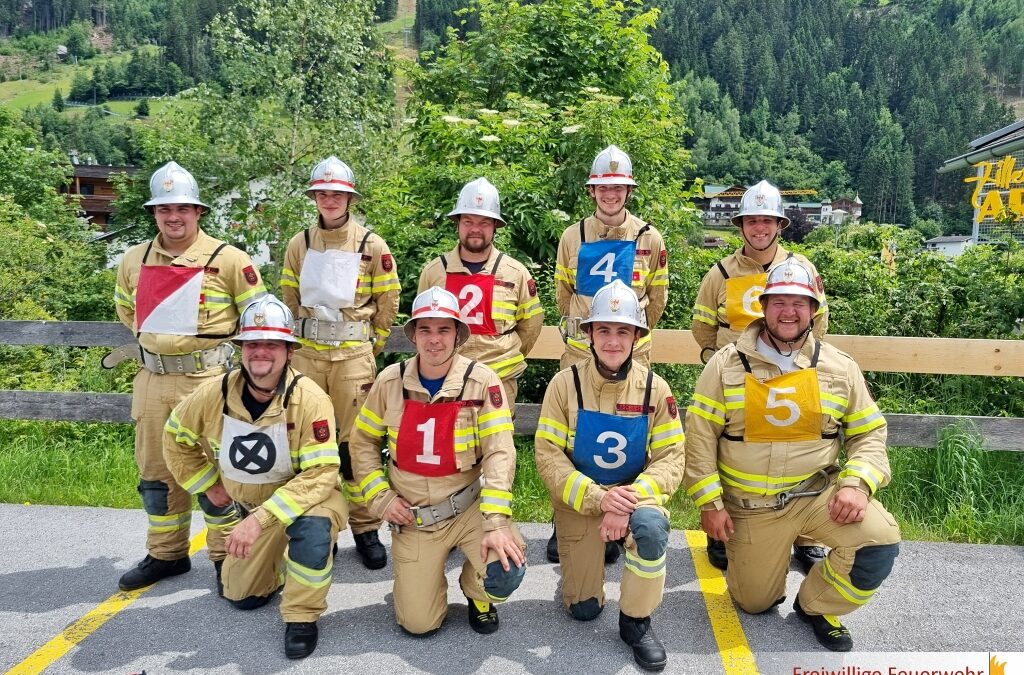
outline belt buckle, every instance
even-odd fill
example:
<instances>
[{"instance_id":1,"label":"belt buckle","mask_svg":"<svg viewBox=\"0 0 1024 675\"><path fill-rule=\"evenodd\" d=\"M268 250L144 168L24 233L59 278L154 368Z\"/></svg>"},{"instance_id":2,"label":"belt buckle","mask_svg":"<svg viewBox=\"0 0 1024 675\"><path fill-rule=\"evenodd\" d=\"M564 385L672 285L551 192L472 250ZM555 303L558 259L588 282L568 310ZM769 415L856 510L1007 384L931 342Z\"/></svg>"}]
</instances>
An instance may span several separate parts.
<instances>
[{"instance_id":1,"label":"belt buckle","mask_svg":"<svg viewBox=\"0 0 1024 675\"><path fill-rule=\"evenodd\" d=\"M311 322L311 334L309 338L310 339L315 342L318 341L318 337L319 319L314 318L306 320Z\"/></svg>"},{"instance_id":2,"label":"belt buckle","mask_svg":"<svg viewBox=\"0 0 1024 675\"><path fill-rule=\"evenodd\" d=\"M207 365L205 363L205 359L204 355L203 350L197 350L191 353L192 357L193 355L195 366L195 372L200 372L207 369Z\"/></svg>"},{"instance_id":3,"label":"belt buckle","mask_svg":"<svg viewBox=\"0 0 1024 675\"><path fill-rule=\"evenodd\" d=\"M776 504L772 507L774 511L775 510L782 510L787 505L790 500L790 493L786 492L782 492L776 496Z\"/></svg>"},{"instance_id":4,"label":"belt buckle","mask_svg":"<svg viewBox=\"0 0 1024 675\"><path fill-rule=\"evenodd\" d=\"M448 500L453 512L453 517L460 514L460 510L457 505L455 499L459 493L454 493L448 497Z\"/></svg>"},{"instance_id":5,"label":"belt buckle","mask_svg":"<svg viewBox=\"0 0 1024 675\"><path fill-rule=\"evenodd\" d=\"M163 375L167 374L166 369L163 362L163 357L162 355L150 352L150 353L154 358L157 373Z\"/></svg>"},{"instance_id":6,"label":"belt buckle","mask_svg":"<svg viewBox=\"0 0 1024 675\"><path fill-rule=\"evenodd\" d=\"M424 527L422 519L419 514L422 507L414 506L410 506L409 509L412 515L415 528L420 528Z\"/></svg>"}]
</instances>

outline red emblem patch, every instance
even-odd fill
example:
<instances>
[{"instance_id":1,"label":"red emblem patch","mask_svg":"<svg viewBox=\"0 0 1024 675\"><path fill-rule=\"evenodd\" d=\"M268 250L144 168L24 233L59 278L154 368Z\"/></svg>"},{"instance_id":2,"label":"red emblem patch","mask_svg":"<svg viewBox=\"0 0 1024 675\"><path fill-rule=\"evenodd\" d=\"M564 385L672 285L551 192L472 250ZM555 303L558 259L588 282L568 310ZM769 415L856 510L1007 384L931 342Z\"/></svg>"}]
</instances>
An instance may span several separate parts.
<instances>
[{"instance_id":1,"label":"red emblem patch","mask_svg":"<svg viewBox=\"0 0 1024 675\"><path fill-rule=\"evenodd\" d=\"M327 420L316 420L312 426L315 439L320 442L326 442L330 436L329 424Z\"/></svg>"},{"instance_id":2,"label":"red emblem patch","mask_svg":"<svg viewBox=\"0 0 1024 675\"><path fill-rule=\"evenodd\" d=\"M499 384L488 388L489 398L494 407L501 407L503 402L502 388Z\"/></svg>"},{"instance_id":3,"label":"red emblem patch","mask_svg":"<svg viewBox=\"0 0 1024 675\"><path fill-rule=\"evenodd\" d=\"M259 280L258 276L253 266L248 266L243 269L243 273L246 280L250 285L254 286L258 284Z\"/></svg>"},{"instance_id":4,"label":"red emblem patch","mask_svg":"<svg viewBox=\"0 0 1024 675\"><path fill-rule=\"evenodd\" d=\"M819 294L824 292L823 283L821 278L819 274L816 277L816 283Z\"/></svg>"},{"instance_id":5,"label":"red emblem patch","mask_svg":"<svg viewBox=\"0 0 1024 675\"><path fill-rule=\"evenodd\" d=\"M536 282L532 279L528 279L528 291L531 297L535 297L537 294Z\"/></svg>"},{"instance_id":6,"label":"red emblem patch","mask_svg":"<svg viewBox=\"0 0 1024 675\"><path fill-rule=\"evenodd\" d=\"M663 249L660 254L659 265L661 268L665 268L667 265L667 250Z\"/></svg>"},{"instance_id":7,"label":"red emblem patch","mask_svg":"<svg viewBox=\"0 0 1024 675\"><path fill-rule=\"evenodd\" d=\"M360 386L360 391L362 392L366 392L368 393L372 387L373 383L374 382L367 382L369 383L365 383Z\"/></svg>"},{"instance_id":8,"label":"red emblem patch","mask_svg":"<svg viewBox=\"0 0 1024 675\"><path fill-rule=\"evenodd\" d=\"M677 407L676 402L673 396L669 396L666 398L666 402L670 416L674 419L678 417L678 411Z\"/></svg>"},{"instance_id":9,"label":"red emblem patch","mask_svg":"<svg viewBox=\"0 0 1024 675\"><path fill-rule=\"evenodd\" d=\"M641 276L639 271L638 270L634 270L632 277L632 281L636 282L640 281Z\"/></svg>"},{"instance_id":10,"label":"red emblem patch","mask_svg":"<svg viewBox=\"0 0 1024 675\"><path fill-rule=\"evenodd\" d=\"M381 265L384 271L388 272L392 271L394 266L393 259L391 254L385 254L381 256Z\"/></svg>"}]
</instances>

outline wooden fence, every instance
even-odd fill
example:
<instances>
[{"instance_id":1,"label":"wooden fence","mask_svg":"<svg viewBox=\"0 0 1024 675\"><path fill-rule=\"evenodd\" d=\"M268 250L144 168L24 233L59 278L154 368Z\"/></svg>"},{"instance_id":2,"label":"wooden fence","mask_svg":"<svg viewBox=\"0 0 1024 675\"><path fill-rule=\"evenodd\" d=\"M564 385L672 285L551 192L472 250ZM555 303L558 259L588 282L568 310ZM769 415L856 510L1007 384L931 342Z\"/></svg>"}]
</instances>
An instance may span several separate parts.
<instances>
[{"instance_id":1,"label":"wooden fence","mask_svg":"<svg viewBox=\"0 0 1024 675\"><path fill-rule=\"evenodd\" d=\"M865 371L1024 377L1024 340L974 340L926 338L829 335L827 341L853 356ZM130 395L82 392L50 392L19 390L0 390L0 419L49 420L130 423ZM942 429L962 421L973 427L981 435L985 449L1024 451L1024 419L1018 418L885 414L889 424L889 445L908 447L934 447ZM122 324L106 322L0 321L0 344L90 347L114 347L133 341L133 335ZM689 331L656 329L654 333L653 361L657 363L676 364L699 364L699 350ZM545 326L529 359L558 359L564 349L556 327ZM532 434L536 428L539 404L517 405L516 434ZM392 331L385 351L393 353L413 353L413 348L399 328ZM688 393L680 392L680 398L687 399Z\"/></svg>"}]
</instances>

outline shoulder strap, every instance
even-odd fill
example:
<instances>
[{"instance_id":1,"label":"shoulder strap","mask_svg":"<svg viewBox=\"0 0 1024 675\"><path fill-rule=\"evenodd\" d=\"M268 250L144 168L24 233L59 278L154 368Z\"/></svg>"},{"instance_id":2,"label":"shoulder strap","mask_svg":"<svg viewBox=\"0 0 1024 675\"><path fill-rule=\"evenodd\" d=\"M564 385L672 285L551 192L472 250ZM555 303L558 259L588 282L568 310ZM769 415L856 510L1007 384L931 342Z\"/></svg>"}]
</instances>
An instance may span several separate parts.
<instances>
[{"instance_id":1,"label":"shoulder strap","mask_svg":"<svg viewBox=\"0 0 1024 675\"><path fill-rule=\"evenodd\" d=\"M222 397L223 398L222 411L224 415L228 415L228 407L227 403L228 391L228 379L230 372L224 375L222 379L221 387Z\"/></svg>"},{"instance_id":2,"label":"shoulder strap","mask_svg":"<svg viewBox=\"0 0 1024 675\"><path fill-rule=\"evenodd\" d=\"M311 236L310 232L312 228L306 228L303 233L304 235L305 246L307 251L311 248Z\"/></svg>"},{"instance_id":3,"label":"shoulder strap","mask_svg":"<svg viewBox=\"0 0 1024 675\"><path fill-rule=\"evenodd\" d=\"M214 251L210 256L206 264L206 267L210 267L213 261L219 254L223 249L229 245L228 243L224 242L214 250Z\"/></svg>"},{"instance_id":4,"label":"shoulder strap","mask_svg":"<svg viewBox=\"0 0 1024 675\"><path fill-rule=\"evenodd\" d=\"M409 400L409 394L407 390L404 385L404 376L408 360L401 362L399 366L400 381L402 388L403 400Z\"/></svg>"},{"instance_id":5,"label":"shoulder strap","mask_svg":"<svg viewBox=\"0 0 1024 675\"><path fill-rule=\"evenodd\" d=\"M583 401L581 385L577 366L575 363L571 368L573 375L577 399L578 410L585 410Z\"/></svg>"},{"instance_id":6,"label":"shoulder strap","mask_svg":"<svg viewBox=\"0 0 1024 675\"><path fill-rule=\"evenodd\" d=\"M447 264L446 257L443 255L439 255L438 259L444 270L447 271Z\"/></svg>"},{"instance_id":7,"label":"shoulder strap","mask_svg":"<svg viewBox=\"0 0 1024 675\"><path fill-rule=\"evenodd\" d=\"M466 386L469 380L471 374L477 362L475 361L471 361L467 368L463 379L462 388L459 393L456 399L457 401L461 401L463 398Z\"/></svg>"},{"instance_id":8,"label":"shoulder strap","mask_svg":"<svg viewBox=\"0 0 1024 675\"><path fill-rule=\"evenodd\" d=\"M652 394L653 380L654 375L653 370L649 370L646 382L646 387L643 405L643 413L647 415L650 408L651 398Z\"/></svg>"},{"instance_id":9,"label":"shoulder strap","mask_svg":"<svg viewBox=\"0 0 1024 675\"><path fill-rule=\"evenodd\" d=\"M738 356L741 361L744 368L747 373L752 374L752 370L750 366L749 362L746 356L741 352L737 351Z\"/></svg>"},{"instance_id":10,"label":"shoulder strap","mask_svg":"<svg viewBox=\"0 0 1024 675\"><path fill-rule=\"evenodd\" d=\"M639 229L638 233L634 239L634 242L638 241L641 236L646 232L651 229L650 225L645 223L643 227Z\"/></svg>"},{"instance_id":11,"label":"shoulder strap","mask_svg":"<svg viewBox=\"0 0 1024 675\"><path fill-rule=\"evenodd\" d=\"M499 255L496 259L491 271L491 276L496 276L499 266L503 257L504 257L504 253L499 253Z\"/></svg>"},{"instance_id":12,"label":"shoulder strap","mask_svg":"<svg viewBox=\"0 0 1024 675\"><path fill-rule=\"evenodd\" d=\"M811 361L811 368L816 368L819 359L821 346L821 342L816 339L814 352Z\"/></svg>"},{"instance_id":13,"label":"shoulder strap","mask_svg":"<svg viewBox=\"0 0 1024 675\"><path fill-rule=\"evenodd\" d=\"M721 261L719 261L715 264L718 268L724 279L728 280L730 278L729 275Z\"/></svg>"},{"instance_id":14,"label":"shoulder strap","mask_svg":"<svg viewBox=\"0 0 1024 675\"><path fill-rule=\"evenodd\" d=\"M368 240L372 233L371 231L367 230L358 247L357 252L361 255L363 252L366 244Z\"/></svg>"},{"instance_id":15,"label":"shoulder strap","mask_svg":"<svg viewBox=\"0 0 1024 675\"><path fill-rule=\"evenodd\" d=\"M297 384L304 376L304 375L300 373L293 380L286 390L283 402L283 407L286 411L290 402L291 397L295 388Z\"/></svg>"},{"instance_id":16,"label":"shoulder strap","mask_svg":"<svg viewBox=\"0 0 1024 675\"><path fill-rule=\"evenodd\" d=\"M580 236L581 244L586 242L586 237L584 223L586 218L579 220L579 224Z\"/></svg>"},{"instance_id":17,"label":"shoulder strap","mask_svg":"<svg viewBox=\"0 0 1024 675\"><path fill-rule=\"evenodd\" d=\"M155 239L150 240L144 253L143 259L141 264L146 264L146 262L153 246Z\"/></svg>"}]
</instances>

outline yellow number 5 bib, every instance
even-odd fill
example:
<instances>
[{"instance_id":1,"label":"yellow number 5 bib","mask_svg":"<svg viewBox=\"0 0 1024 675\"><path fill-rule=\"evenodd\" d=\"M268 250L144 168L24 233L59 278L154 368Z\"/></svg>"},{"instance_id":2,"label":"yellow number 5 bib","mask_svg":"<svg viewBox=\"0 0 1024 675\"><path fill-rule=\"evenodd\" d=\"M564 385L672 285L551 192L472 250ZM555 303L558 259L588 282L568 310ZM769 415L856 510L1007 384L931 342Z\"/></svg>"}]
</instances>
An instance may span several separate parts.
<instances>
[{"instance_id":1,"label":"yellow number 5 bib","mask_svg":"<svg viewBox=\"0 0 1024 675\"><path fill-rule=\"evenodd\" d=\"M818 381L815 368L807 368L773 378L762 383L748 373L745 379L745 441L756 442L821 440L821 412Z\"/></svg>"}]
</instances>

